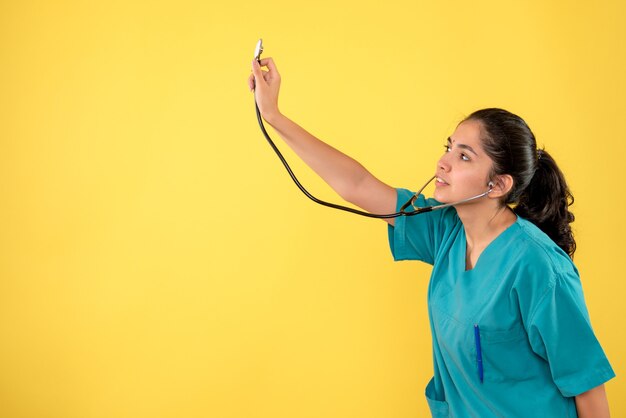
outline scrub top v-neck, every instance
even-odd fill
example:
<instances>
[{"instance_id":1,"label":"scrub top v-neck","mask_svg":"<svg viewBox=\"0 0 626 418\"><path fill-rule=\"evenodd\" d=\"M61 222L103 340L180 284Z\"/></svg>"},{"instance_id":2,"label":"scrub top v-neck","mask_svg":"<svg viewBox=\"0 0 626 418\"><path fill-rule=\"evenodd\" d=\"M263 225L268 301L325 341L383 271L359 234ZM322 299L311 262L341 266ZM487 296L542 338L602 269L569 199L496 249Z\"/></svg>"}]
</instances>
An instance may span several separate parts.
<instances>
[{"instance_id":1,"label":"scrub top v-neck","mask_svg":"<svg viewBox=\"0 0 626 418\"><path fill-rule=\"evenodd\" d=\"M396 218L395 226L388 226L389 244L395 260L419 260L433 265L428 292L428 307L433 347L434 375L426 387L427 400L433 417L513 417L517 416L576 417L575 396L599 385L614 377L614 373L591 327L577 270L568 255L532 223L520 217L493 240L483 251L472 269L466 271L466 238L463 226L453 207L416 216ZM397 189L399 207L413 195L409 190ZM439 202L419 196L418 206L434 205ZM482 361L482 381L479 371L479 357ZM477 329L479 336L480 357L477 348Z\"/></svg>"}]
</instances>

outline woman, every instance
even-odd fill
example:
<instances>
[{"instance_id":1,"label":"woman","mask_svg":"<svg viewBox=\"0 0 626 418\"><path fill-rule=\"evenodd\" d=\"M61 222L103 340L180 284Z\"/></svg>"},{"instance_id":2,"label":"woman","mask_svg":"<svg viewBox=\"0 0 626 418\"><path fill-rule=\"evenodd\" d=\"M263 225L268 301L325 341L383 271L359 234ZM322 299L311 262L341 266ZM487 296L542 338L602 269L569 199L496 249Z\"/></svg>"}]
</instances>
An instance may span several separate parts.
<instances>
[{"instance_id":1,"label":"woman","mask_svg":"<svg viewBox=\"0 0 626 418\"><path fill-rule=\"evenodd\" d=\"M577 270L572 261L575 243L569 224L574 218L567 208L573 200L562 174L549 154L536 148L535 137L522 118L501 109L484 109L474 113L460 123L445 144L445 152L437 164L434 199L418 198L418 206L455 202L487 192L485 197L429 213L387 220L390 246L395 260L419 260L434 265L427 295L433 343L434 376L425 389L432 416L439 417L536 417L609 417L609 408L603 384L615 375L591 328ZM409 190L393 188L377 179L356 161L314 137L279 112L278 105L280 77L272 58L252 63L253 74L247 79L263 117L296 153L344 199L372 213L393 213L413 195Z\"/></svg>"}]
</instances>

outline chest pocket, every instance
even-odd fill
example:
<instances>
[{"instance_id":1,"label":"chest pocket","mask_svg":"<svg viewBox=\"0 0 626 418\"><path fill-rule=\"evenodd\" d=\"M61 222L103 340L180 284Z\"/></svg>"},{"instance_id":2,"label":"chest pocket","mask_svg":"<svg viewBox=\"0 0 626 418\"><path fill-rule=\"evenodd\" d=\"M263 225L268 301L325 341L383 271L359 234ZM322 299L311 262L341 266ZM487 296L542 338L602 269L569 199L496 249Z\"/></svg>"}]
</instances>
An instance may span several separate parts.
<instances>
[{"instance_id":1,"label":"chest pocket","mask_svg":"<svg viewBox=\"0 0 626 418\"><path fill-rule=\"evenodd\" d=\"M482 326L479 322L480 343L484 382L511 383L532 379L550 372L547 362L533 352L526 332L520 322L509 329L498 329L492 326ZM431 312L439 346L445 361L453 363L448 365L471 380L479 379L477 349L473 322L461 320L440 309L431 306Z\"/></svg>"},{"instance_id":2,"label":"chest pocket","mask_svg":"<svg viewBox=\"0 0 626 418\"><path fill-rule=\"evenodd\" d=\"M548 364L540 357L533 352L526 332L520 324L511 330L492 330L480 327L480 341L482 356L484 380L492 382L518 382L533 378L548 371ZM476 346L471 351L472 356L476 359Z\"/></svg>"}]
</instances>

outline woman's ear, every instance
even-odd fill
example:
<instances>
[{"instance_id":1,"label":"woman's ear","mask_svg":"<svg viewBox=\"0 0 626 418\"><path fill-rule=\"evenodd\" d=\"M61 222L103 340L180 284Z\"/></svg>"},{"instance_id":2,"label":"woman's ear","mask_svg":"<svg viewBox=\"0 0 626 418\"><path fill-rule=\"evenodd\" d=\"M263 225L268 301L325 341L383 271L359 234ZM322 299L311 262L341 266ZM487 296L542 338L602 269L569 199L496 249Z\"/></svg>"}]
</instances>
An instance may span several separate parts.
<instances>
[{"instance_id":1,"label":"woman's ear","mask_svg":"<svg viewBox=\"0 0 626 418\"><path fill-rule=\"evenodd\" d=\"M491 180L489 183L490 190L489 197L496 198L500 198L507 195L512 189L514 181L511 175L505 174L507 175L500 175Z\"/></svg>"}]
</instances>

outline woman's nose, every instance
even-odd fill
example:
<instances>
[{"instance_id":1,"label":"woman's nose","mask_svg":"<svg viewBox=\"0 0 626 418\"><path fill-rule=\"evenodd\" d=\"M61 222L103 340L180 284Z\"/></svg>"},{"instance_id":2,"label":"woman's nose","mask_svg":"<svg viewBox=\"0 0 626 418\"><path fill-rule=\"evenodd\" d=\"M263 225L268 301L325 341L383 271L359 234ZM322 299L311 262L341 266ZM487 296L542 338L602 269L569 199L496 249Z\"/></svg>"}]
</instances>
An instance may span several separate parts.
<instances>
[{"instance_id":1,"label":"woman's nose","mask_svg":"<svg viewBox=\"0 0 626 418\"><path fill-rule=\"evenodd\" d=\"M446 158L447 154L444 154L439 160L437 164L438 171L439 170L440 170L444 172L448 172L450 168L450 166L446 160Z\"/></svg>"}]
</instances>

